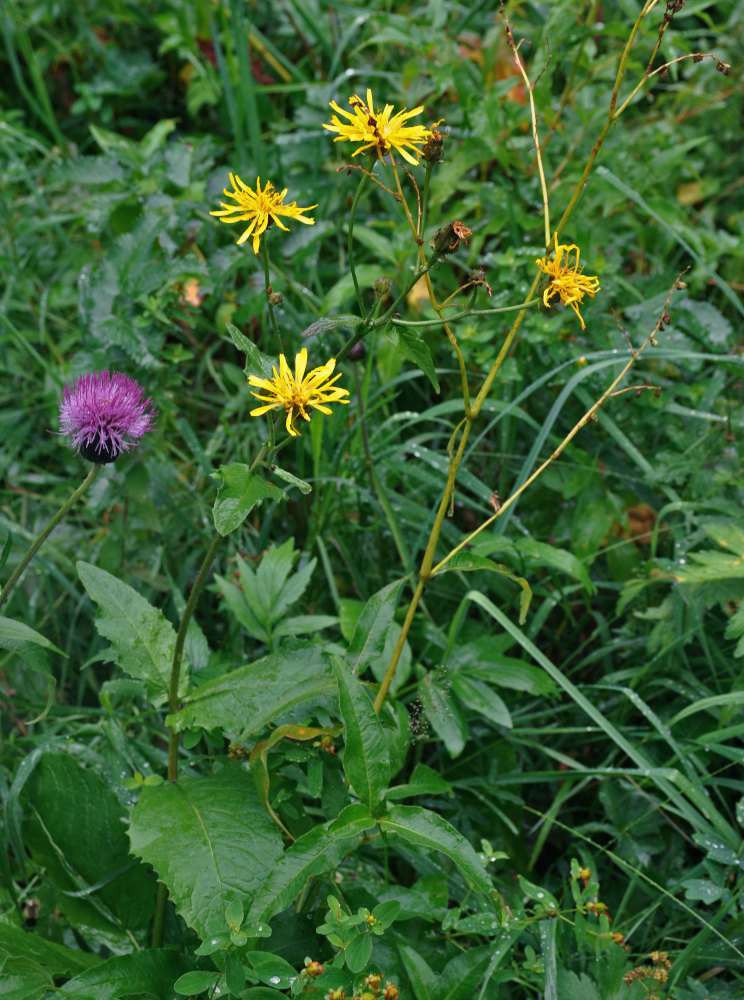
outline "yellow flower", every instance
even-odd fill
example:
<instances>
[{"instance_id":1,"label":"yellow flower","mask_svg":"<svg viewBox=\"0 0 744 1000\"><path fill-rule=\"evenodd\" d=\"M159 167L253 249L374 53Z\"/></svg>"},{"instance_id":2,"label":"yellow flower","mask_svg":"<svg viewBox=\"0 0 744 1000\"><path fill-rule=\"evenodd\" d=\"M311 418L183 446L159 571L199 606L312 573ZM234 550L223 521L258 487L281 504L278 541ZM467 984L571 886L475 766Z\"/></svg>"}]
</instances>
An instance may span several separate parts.
<instances>
[{"instance_id":1,"label":"yellow flower","mask_svg":"<svg viewBox=\"0 0 744 1000\"><path fill-rule=\"evenodd\" d=\"M553 260L546 256L536 260L537 267L550 278L543 295L543 301L546 307L550 307L550 299L554 296L559 296L563 304L571 307L579 318L582 328L586 328L579 309L585 294L592 297L600 290L598 277L583 275L583 265L579 265L580 250L576 245L559 245L555 235L555 254ZM575 260L572 266L570 263L570 256L575 250Z\"/></svg>"},{"instance_id":2,"label":"yellow flower","mask_svg":"<svg viewBox=\"0 0 744 1000\"><path fill-rule=\"evenodd\" d=\"M416 165L421 151L417 147L431 137L432 132L421 125L405 125L405 121L423 112L423 106L416 107L411 111L402 110L391 117L393 106L389 105L375 111L371 90L367 89L367 104L357 95L353 95L349 101L354 113L343 110L334 101L330 102L330 107L338 114L332 116L331 125L323 124L323 128L339 134L333 142L344 140L363 143L352 155L374 147L380 159L394 148L409 163ZM348 119L348 123L340 120L336 115L341 115ZM407 149L413 150L413 156Z\"/></svg>"},{"instance_id":3,"label":"yellow flower","mask_svg":"<svg viewBox=\"0 0 744 1000\"><path fill-rule=\"evenodd\" d=\"M300 436L293 423L300 417L309 421L308 407L313 407L326 414L332 412L325 404L338 402L346 404L350 401L342 397L350 395L348 390L332 385L342 373L330 378L335 366L335 358L330 359L326 364L315 369L306 375L307 351L303 349L296 355L294 375L290 369L284 355L280 355L280 370L273 369L273 379L263 379L253 375L249 375L249 384L260 388L266 394L252 393L256 398L268 404L252 410L250 416L259 416L277 407L284 406L287 414L286 427L290 435Z\"/></svg>"},{"instance_id":4,"label":"yellow flower","mask_svg":"<svg viewBox=\"0 0 744 1000\"><path fill-rule=\"evenodd\" d=\"M229 173L232 190L222 189L226 197L234 199L237 204L231 205L220 202L221 210L211 211L210 215L221 217L221 222L230 223L250 221L250 224L237 241L238 246L244 243L252 234L254 253L258 254L260 237L272 221L285 231L289 231L278 216L285 216L309 225L314 224L314 218L306 217L302 214L318 205L300 208L295 201L284 205L284 198L287 192L286 188L278 194L271 182L267 182L262 192L258 177L255 191L248 186L236 175Z\"/></svg>"}]
</instances>

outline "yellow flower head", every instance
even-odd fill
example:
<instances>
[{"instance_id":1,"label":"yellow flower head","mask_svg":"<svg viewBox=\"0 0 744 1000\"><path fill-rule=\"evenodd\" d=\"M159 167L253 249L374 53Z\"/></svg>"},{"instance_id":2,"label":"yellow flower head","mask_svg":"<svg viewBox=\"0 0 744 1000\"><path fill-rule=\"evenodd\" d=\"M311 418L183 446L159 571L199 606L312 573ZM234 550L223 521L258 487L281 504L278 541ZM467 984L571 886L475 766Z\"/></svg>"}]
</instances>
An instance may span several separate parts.
<instances>
[{"instance_id":1,"label":"yellow flower head","mask_svg":"<svg viewBox=\"0 0 744 1000\"><path fill-rule=\"evenodd\" d=\"M236 175L230 173L229 177L233 190L222 189L225 196L235 200L235 206L220 202L221 210L211 211L210 215L220 217L224 223L251 222L237 241L238 246L242 244L252 235L254 252L258 254L260 237L272 221L284 231L289 231L278 216L285 216L309 225L314 224L314 218L306 217L302 214L318 205L300 208L295 201L284 205L284 198L287 192L286 188L278 194L271 182L267 182L262 192L258 177L255 191L248 186Z\"/></svg>"},{"instance_id":2,"label":"yellow flower head","mask_svg":"<svg viewBox=\"0 0 744 1000\"><path fill-rule=\"evenodd\" d=\"M333 385L342 373L330 378L335 366L335 358L330 359L326 364L315 369L306 375L307 352L304 348L296 355L294 375L290 369L284 355L280 355L280 373L273 366L273 379L263 379L251 374L248 380L250 385L260 388L266 394L252 393L257 399L267 403L251 411L251 416L259 416L277 407L284 406L287 414L286 427L290 435L300 436L293 423L300 417L309 422L311 416L307 411L310 406L330 415L331 411L325 404L338 402L348 404L349 400L342 397L350 395L348 390Z\"/></svg>"},{"instance_id":3,"label":"yellow flower head","mask_svg":"<svg viewBox=\"0 0 744 1000\"><path fill-rule=\"evenodd\" d=\"M368 88L366 104L358 95L354 95L348 100L353 112L345 111L332 101L329 106L338 114L332 116L331 125L323 124L323 128L339 133L334 142L345 140L362 143L351 155L374 148L380 160L393 149L397 150L404 159L411 164L416 165L421 151L418 147L429 139L433 133L421 125L405 125L405 121L423 112L423 105L410 111L402 110L391 117L393 105L385 105L384 109L374 110L372 91ZM337 115L343 115L349 122L342 121Z\"/></svg>"},{"instance_id":4,"label":"yellow flower head","mask_svg":"<svg viewBox=\"0 0 744 1000\"><path fill-rule=\"evenodd\" d=\"M537 267L550 279L543 295L543 301L546 307L550 307L550 299L554 296L559 296L563 304L571 307L579 318L582 328L586 328L579 309L585 294L592 297L600 290L598 277L583 275L583 265L579 265L580 250L576 245L559 245L555 235L555 252L553 260L546 256L536 260ZM574 264L569 263L572 252L575 252Z\"/></svg>"}]
</instances>

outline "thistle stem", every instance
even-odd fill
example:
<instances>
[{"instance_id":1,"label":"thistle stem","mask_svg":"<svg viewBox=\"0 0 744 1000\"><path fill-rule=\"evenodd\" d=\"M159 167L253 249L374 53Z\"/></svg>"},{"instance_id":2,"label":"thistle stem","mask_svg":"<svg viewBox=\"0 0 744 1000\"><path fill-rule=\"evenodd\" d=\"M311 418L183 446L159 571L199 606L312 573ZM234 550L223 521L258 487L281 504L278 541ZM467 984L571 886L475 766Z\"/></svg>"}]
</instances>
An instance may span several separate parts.
<instances>
[{"instance_id":1,"label":"thistle stem","mask_svg":"<svg viewBox=\"0 0 744 1000\"><path fill-rule=\"evenodd\" d=\"M88 488L101 470L101 464L92 464L90 470L81 484L57 512L41 532L27 551L12 574L6 585L0 594L0 608L4 605L32 558L57 525Z\"/></svg>"}]
</instances>

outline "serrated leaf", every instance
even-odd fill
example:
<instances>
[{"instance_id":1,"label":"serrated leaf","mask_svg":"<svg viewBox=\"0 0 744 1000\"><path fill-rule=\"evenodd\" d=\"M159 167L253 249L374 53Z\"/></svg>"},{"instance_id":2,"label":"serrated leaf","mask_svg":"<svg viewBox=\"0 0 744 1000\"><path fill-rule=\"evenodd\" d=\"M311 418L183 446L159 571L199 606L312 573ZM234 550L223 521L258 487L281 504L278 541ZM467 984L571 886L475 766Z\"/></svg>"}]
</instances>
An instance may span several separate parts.
<instances>
[{"instance_id":1,"label":"serrated leaf","mask_svg":"<svg viewBox=\"0 0 744 1000\"><path fill-rule=\"evenodd\" d=\"M251 922L266 920L272 915L286 908L300 892L309 878L327 873L339 865L345 856L359 845L367 831L374 827L375 822L363 805L348 805L335 820L314 828L302 836L286 850L260 888L247 919Z\"/></svg>"},{"instance_id":2,"label":"serrated leaf","mask_svg":"<svg viewBox=\"0 0 744 1000\"><path fill-rule=\"evenodd\" d=\"M161 705L167 698L176 637L174 628L159 609L155 608L135 590L109 573L80 560L76 565L81 580L88 594L99 606L100 611L94 622L98 632L110 641L109 657L131 676L147 683L149 695L155 705ZM188 671L182 668L178 694L184 694L188 686Z\"/></svg>"},{"instance_id":3,"label":"serrated leaf","mask_svg":"<svg viewBox=\"0 0 744 1000\"><path fill-rule=\"evenodd\" d=\"M344 736L345 744L342 756L344 771L352 789L372 815L382 800L388 785L390 773L389 751L384 731L364 685L334 656L332 662L338 685L340 713L344 726Z\"/></svg>"},{"instance_id":4,"label":"serrated leaf","mask_svg":"<svg viewBox=\"0 0 744 1000\"><path fill-rule=\"evenodd\" d=\"M440 816L434 812L415 806L398 805L392 808L389 813L378 819L378 825L383 832L396 834L409 844L444 853L455 865L468 882L484 893L491 895L493 887L480 859L466 838Z\"/></svg>"},{"instance_id":5,"label":"serrated leaf","mask_svg":"<svg viewBox=\"0 0 744 1000\"><path fill-rule=\"evenodd\" d=\"M377 592L367 601L356 622L348 652L348 661L354 673L358 676L371 664L372 660L380 656L384 649L388 627L392 624L399 592L404 580L400 579L392 582Z\"/></svg>"},{"instance_id":6,"label":"serrated leaf","mask_svg":"<svg viewBox=\"0 0 744 1000\"><path fill-rule=\"evenodd\" d=\"M178 950L141 950L107 959L98 966L83 973L65 983L61 990L62 994L80 1000L117 1000L124 997L146 997L155 1000L173 1000L173 983L188 970L191 963Z\"/></svg>"},{"instance_id":7,"label":"serrated leaf","mask_svg":"<svg viewBox=\"0 0 744 1000\"><path fill-rule=\"evenodd\" d=\"M168 717L167 722L180 732L195 726L210 730L217 727L240 738L245 738L264 729L265 725L283 722L282 716L301 703L321 697L335 697L337 685L326 654L316 646L309 643L286 642L278 652L262 658L205 683L188 695L183 708Z\"/></svg>"},{"instance_id":8,"label":"serrated leaf","mask_svg":"<svg viewBox=\"0 0 744 1000\"><path fill-rule=\"evenodd\" d=\"M226 329L236 347L246 355L246 363L244 371L246 375L252 374L271 379L274 375L274 369L278 364L277 360L262 353L255 344L240 331L235 325L227 321Z\"/></svg>"},{"instance_id":9,"label":"serrated leaf","mask_svg":"<svg viewBox=\"0 0 744 1000\"><path fill-rule=\"evenodd\" d=\"M170 898L185 921L204 939L212 922L223 923L226 904L236 899L248 908L264 878L282 854L281 834L260 801L250 775L241 765L228 761L221 771L204 777L188 777L152 788L144 787L133 810L129 832L132 852L153 866L160 880L167 886Z\"/></svg>"},{"instance_id":10,"label":"serrated leaf","mask_svg":"<svg viewBox=\"0 0 744 1000\"><path fill-rule=\"evenodd\" d=\"M353 330L357 328L361 322L360 317L350 314L339 314L335 315L329 315L320 317L304 330L301 335L304 338L312 337L341 326L347 327Z\"/></svg>"},{"instance_id":11,"label":"serrated leaf","mask_svg":"<svg viewBox=\"0 0 744 1000\"><path fill-rule=\"evenodd\" d=\"M436 374L430 349L424 340L410 328L390 326L385 333L386 339L397 349L401 352L406 359L416 365L428 378L436 393L440 393L440 387Z\"/></svg>"},{"instance_id":12,"label":"serrated leaf","mask_svg":"<svg viewBox=\"0 0 744 1000\"><path fill-rule=\"evenodd\" d=\"M268 482L257 473L251 472L249 466L241 463L234 463L221 467L211 477L221 481L213 508L213 517L216 530L224 536L230 533L240 526L253 509L265 499L278 501L286 498L284 492L278 487Z\"/></svg>"},{"instance_id":13,"label":"serrated leaf","mask_svg":"<svg viewBox=\"0 0 744 1000\"><path fill-rule=\"evenodd\" d=\"M453 556L436 574L438 576L448 571L458 570L467 572L471 571L484 570L498 574L518 584L522 591L520 599L520 615L519 620L520 624L524 624L532 596L532 592L529 584L525 578L515 575L504 566L496 563L486 557L472 552L462 551Z\"/></svg>"}]
</instances>

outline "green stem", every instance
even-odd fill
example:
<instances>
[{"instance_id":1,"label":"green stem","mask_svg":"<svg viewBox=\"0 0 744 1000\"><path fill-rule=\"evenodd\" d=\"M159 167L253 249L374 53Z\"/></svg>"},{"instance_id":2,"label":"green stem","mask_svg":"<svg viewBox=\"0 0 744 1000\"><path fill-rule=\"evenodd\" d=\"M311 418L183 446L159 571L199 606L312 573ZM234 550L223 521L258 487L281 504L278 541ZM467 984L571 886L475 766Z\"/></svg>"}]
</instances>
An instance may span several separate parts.
<instances>
[{"instance_id":1,"label":"green stem","mask_svg":"<svg viewBox=\"0 0 744 1000\"><path fill-rule=\"evenodd\" d=\"M57 512L35 540L15 569L0 595L0 608L8 600L12 591L33 557L46 539L66 514L92 483L100 471L102 466L98 464L92 464L90 470L81 484Z\"/></svg>"},{"instance_id":2,"label":"green stem","mask_svg":"<svg viewBox=\"0 0 744 1000\"><path fill-rule=\"evenodd\" d=\"M183 652L187 631L197 601L206 580L209 569L223 536L217 532L208 549L193 585L181 618L175 644L170 677L168 698L170 713L177 712L179 704L178 692ZM168 779L173 782L177 777L178 735L173 726L170 726L168 770Z\"/></svg>"},{"instance_id":3,"label":"green stem","mask_svg":"<svg viewBox=\"0 0 744 1000\"><path fill-rule=\"evenodd\" d=\"M361 315L365 320L367 315L356 273L353 248L353 234L356 210L360 197L368 178L367 172L363 172L360 179L359 184L355 193L350 212L348 228L347 252L349 267L353 282Z\"/></svg>"},{"instance_id":4,"label":"green stem","mask_svg":"<svg viewBox=\"0 0 744 1000\"><path fill-rule=\"evenodd\" d=\"M272 328L278 344L280 353L286 354L281 335L276 320L273 303L271 301L270 264L268 246L268 231L263 233L263 239L261 256L264 267L266 299Z\"/></svg>"}]
</instances>

